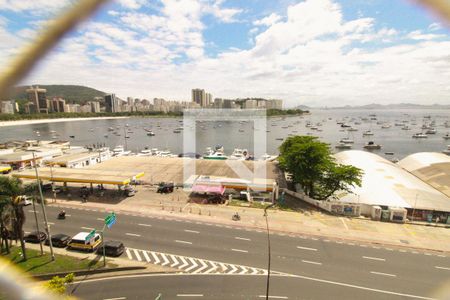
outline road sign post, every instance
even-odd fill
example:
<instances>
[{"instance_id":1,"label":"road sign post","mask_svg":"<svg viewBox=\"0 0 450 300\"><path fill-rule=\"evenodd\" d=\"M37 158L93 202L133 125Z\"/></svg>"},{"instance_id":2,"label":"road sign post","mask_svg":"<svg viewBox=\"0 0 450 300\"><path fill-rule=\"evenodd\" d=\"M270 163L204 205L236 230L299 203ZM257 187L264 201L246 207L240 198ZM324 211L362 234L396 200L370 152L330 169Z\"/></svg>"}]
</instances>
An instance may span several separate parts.
<instances>
[{"instance_id":1,"label":"road sign post","mask_svg":"<svg viewBox=\"0 0 450 300\"><path fill-rule=\"evenodd\" d=\"M116 216L114 212L112 212L106 216L104 220L104 224L103 228L101 232L102 245L103 251L103 258L104 268L106 265L106 259L105 248L104 233L105 227L108 227L110 229L116 222Z\"/></svg>"}]
</instances>

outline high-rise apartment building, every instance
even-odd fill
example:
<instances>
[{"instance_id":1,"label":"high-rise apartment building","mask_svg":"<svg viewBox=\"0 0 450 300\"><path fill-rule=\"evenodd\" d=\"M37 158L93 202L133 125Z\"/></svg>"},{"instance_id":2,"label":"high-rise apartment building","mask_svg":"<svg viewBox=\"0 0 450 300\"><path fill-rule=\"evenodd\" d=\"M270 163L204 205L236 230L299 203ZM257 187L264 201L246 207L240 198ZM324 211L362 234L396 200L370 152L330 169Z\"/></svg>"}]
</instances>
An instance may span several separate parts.
<instances>
[{"instance_id":1,"label":"high-rise apartment building","mask_svg":"<svg viewBox=\"0 0 450 300\"><path fill-rule=\"evenodd\" d=\"M89 103L91 107L91 112L95 113L99 113L101 111L100 108L100 103L97 101L93 101L89 102Z\"/></svg>"},{"instance_id":2,"label":"high-rise apartment building","mask_svg":"<svg viewBox=\"0 0 450 300\"><path fill-rule=\"evenodd\" d=\"M192 102L194 102L198 104L203 107L205 102L206 102L206 94L204 89L192 89Z\"/></svg>"},{"instance_id":3,"label":"high-rise apartment building","mask_svg":"<svg viewBox=\"0 0 450 300\"><path fill-rule=\"evenodd\" d=\"M117 100L115 94L109 94L104 96L105 104L105 111L108 112L116 112L120 111L118 99Z\"/></svg>"},{"instance_id":4,"label":"high-rise apartment building","mask_svg":"<svg viewBox=\"0 0 450 300\"><path fill-rule=\"evenodd\" d=\"M14 110L15 104L14 106L14 101L1 101L0 112L3 114L14 114Z\"/></svg>"},{"instance_id":5,"label":"high-rise apartment building","mask_svg":"<svg viewBox=\"0 0 450 300\"><path fill-rule=\"evenodd\" d=\"M36 87L32 87L26 90L26 91L28 95L28 100L32 103L34 104L35 110L36 112L41 113L48 113L49 111L49 102L46 97L46 89L42 89L37 86Z\"/></svg>"}]
</instances>

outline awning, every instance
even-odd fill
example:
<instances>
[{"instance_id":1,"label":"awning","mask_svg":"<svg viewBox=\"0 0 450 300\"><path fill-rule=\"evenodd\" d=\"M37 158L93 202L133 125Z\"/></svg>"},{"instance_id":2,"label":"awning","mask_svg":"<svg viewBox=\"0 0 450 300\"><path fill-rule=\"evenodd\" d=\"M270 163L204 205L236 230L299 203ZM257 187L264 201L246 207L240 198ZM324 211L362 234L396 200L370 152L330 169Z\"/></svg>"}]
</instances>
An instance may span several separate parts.
<instances>
[{"instance_id":1,"label":"awning","mask_svg":"<svg viewBox=\"0 0 450 300\"><path fill-rule=\"evenodd\" d=\"M223 195L225 190L225 187L221 185L206 185L194 184L192 188L193 193L194 192L201 193L210 193Z\"/></svg>"}]
</instances>

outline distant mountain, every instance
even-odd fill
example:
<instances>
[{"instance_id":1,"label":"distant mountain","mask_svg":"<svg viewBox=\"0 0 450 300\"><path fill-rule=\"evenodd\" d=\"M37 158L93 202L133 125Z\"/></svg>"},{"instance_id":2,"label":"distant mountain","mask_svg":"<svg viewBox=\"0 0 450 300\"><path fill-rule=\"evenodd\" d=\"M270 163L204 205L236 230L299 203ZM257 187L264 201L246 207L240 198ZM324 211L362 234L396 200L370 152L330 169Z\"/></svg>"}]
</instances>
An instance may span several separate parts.
<instances>
[{"instance_id":1,"label":"distant mountain","mask_svg":"<svg viewBox=\"0 0 450 300\"><path fill-rule=\"evenodd\" d=\"M386 109L450 109L450 104L438 104L424 105L420 104L404 103L400 103L396 104L390 104L386 105L376 104L370 104L359 106L348 106L350 105L339 107L326 107L326 109L359 109L376 110L381 109L379 110Z\"/></svg>"},{"instance_id":2,"label":"distant mountain","mask_svg":"<svg viewBox=\"0 0 450 300\"><path fill-rule=\"evenodd\" d=\"M47 98L60 97L64 99L69 103L81 103L92 100L96 97L103 97L107 93L88 87L84 86L72 85L32 85L34 86L38 86L47 90ZM10 99L27 99L26 89L30 86L17 86L12 94Z\"/></svg>"},{"instance_id":3,"label":"distant mountain","mask_svg":"<svg viewBox=\"0 0 450 300\"><path fill-rule=\"evenodd\" d=\"M304 105L299 105L295 107L294 108L294 109L309 110L311 109L311 107Z\"/></svg>"}]
</instances>

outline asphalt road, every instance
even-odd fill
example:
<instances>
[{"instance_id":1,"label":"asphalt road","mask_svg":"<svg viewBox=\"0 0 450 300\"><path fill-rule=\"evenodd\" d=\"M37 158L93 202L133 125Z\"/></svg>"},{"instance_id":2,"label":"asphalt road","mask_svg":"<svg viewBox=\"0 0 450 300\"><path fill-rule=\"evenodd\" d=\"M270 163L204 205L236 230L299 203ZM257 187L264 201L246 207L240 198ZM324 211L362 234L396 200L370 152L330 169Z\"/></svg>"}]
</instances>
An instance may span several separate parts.
<instances>
[{"instance_id":1,"label":"asphalt road","mask_svg":"<svg viewBox=\"0 0 450 300\"><path fill-rule=\"evenodd\" d=\"M272 270L304 277L282 277L274 279L281 286L280 291L287 290L289 298L295 297L304 289L308 289L308 294L300 298L319 299L346 295L352 298L361 298L369 294L388 295L383 293L392 292L414 296L429 297L446 283L450 285L450 257L415 251L400 250L354 242L344 243L327 239L285 236L275 234L271 237L272 255ZM267 265L267 236L265 232L251 231L230 227L183 221L124 215L117 214L117 222L113 228L105 232L105 238L119 240L131 248L155 251L265 269ZM94 228L101 230L105 213L72 209L66 209L68 216L66 220L56 220L58 208L48 207L48 213L52 233L65 233L71 235ZM231 286L216 287L230 294L234 288L243 293L243 289L253 294L238 294L242 297L255 296L253 288L257 289L258 284L265 281L259 276L246 276L244 281L240 276L228 275L232 278L220 275L220 281ZM167 281L184 282L189 278L197 282L194 286L204 286L209 298L223 299L199 279L214 281L215 276L207 277L185 276L181 279L172 277ZM25 230L30 231L35 228L32 207L28 205ZM138 282L148 282L153 281L146 277ZM144 283L141 288L146 289L150 283ZM39 217L42 225L42 213L38 212ZM130 279L125 282L133 282L138 279ZM364 290L360 288L368 288L373 290ZM244 283L249 283L247 288Z\"/></svg>"}]
</instances>

